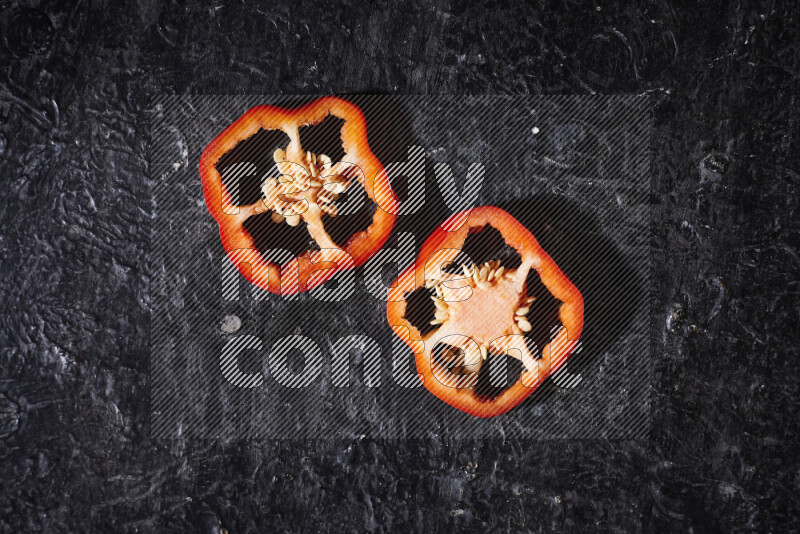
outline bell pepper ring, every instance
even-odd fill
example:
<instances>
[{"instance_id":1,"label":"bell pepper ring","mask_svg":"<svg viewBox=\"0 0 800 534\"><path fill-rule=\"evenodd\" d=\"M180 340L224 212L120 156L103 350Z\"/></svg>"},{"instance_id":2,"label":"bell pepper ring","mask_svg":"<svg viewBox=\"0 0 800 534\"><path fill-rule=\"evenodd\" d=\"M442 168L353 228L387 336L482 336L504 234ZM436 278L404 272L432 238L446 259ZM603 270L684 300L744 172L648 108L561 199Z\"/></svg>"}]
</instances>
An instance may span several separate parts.
<instances>
[{"instance_id":1,"label":"bell pepper ring","mask_svg":"<svg viewBox=\"0 0 800 534\"><path fill-rule=\"evenodd\" d=\"M398 210L398 200L390 185L387 174L368 146L366 118L356 105L341 98L328 96L295 108L287 108L265 105L252 108L224 130L206 147L200 158L199 169L206 206L219 226L222 245L229 258L248 281L271 293L289 295L309 290L321 285L341 270L356 268L364 263L384 245L394 224ZM287 134L289 143L285 149L274 150L273 158L280 175L266 178L261 184L262 198L251 205L236 206L216 166L222 156L262 129L267 130L281 130ZM279 266L262 255L244 224L248 218L269 211L273 222L296 226L302 221L319 250L309 250ZM335 217L338 212L336 200L343 191L354 186L363 187L368 198L378 206L369 227L352 235L343 246L334 242L325 229L323 217ZM300 142L299 127L319 124L330 115L344 120L340 133L344 155L341 161L335 162L323 154L318 155L304 150Z\"/></svg>"},{"instance_id":2,"label":"bell pepper ring","mask_svg":"<svg viewBox=\"0 0 800 534\"><path fill-rule=\"evenodd\" d=\"M501 415L516 407L565 364L579 340L583 325L584 302L580 292L542 248L530 231L508 213L499 208L483 206L455 214L437 228L423 244L415 263L402 272L389 290L387 316L394 333L413 349L418 376L427 390L446 403L470 415L485 418ZM536 359L527 346L523 335L533 329L526 317L535 299L527 295L526 279L531 269L536 271L547 290L561 302L558 315L562 325L558 333L543 349L541 358ZM496 228L507 243L522 257L520 267L508 270L497 261L476 265L462 265L462 274L447 273L442 269L452 264L460 252L469 234L483 230L487 225ZM485 360L508 355L521 360L524 368L516 382L493 397L476 392L477 377ZM434 330L424 335L405 318L407 303L404 297L420 287L430 288L435 309ZM434 349L440 342L447 346L441 358L434 357Z\"/></svg>"}]
</instances>

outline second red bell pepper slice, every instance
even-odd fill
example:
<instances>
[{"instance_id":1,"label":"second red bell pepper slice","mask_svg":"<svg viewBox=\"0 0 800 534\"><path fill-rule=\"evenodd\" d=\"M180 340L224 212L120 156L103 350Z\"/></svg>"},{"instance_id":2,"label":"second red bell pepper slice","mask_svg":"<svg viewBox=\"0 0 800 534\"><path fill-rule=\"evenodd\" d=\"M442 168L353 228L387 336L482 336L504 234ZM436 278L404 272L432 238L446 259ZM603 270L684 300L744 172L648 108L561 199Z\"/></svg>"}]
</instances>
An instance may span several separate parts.
<instances>
[{"instance_id":1,"label":"second red bell pepper slice","mask_svg":"<svg viewBox=\"0 0 800 534\"><path fill-rule=\"evenodd\" d=\"M582 332L584 304L582 294L543 249L529 230L508 213L496 207L477 207L454 215L437 228L424 243L415 263L403 271L390 289L387 316L393 331L414 350L417 370L425 388L441 400L462 411L478 417L492 417L505 413L518 405L566 363ZM537 272L543 284L554 297L562 302L559 312L562 327L554 339L543 348L541 358L536 359L525 342L524 334L532 328L526 317L533 300L527 296L525 279L532 268ZM456 259L469 234L488 226L498 230L507 244L513 247L522 259L517 269L507 269L497 262L462 267L463 273L459 275L442 270ZM504 353L520 359L525 368L516 382L494 398L477 393L475 386L482 363L489 357L501 357ZM406 319L406 296L421 287L430 287L436 311L433 323L438 328L424 335ZM434 349L440 342L449 346L442 361L434 358Z\"/></svg>"}]
</instances>

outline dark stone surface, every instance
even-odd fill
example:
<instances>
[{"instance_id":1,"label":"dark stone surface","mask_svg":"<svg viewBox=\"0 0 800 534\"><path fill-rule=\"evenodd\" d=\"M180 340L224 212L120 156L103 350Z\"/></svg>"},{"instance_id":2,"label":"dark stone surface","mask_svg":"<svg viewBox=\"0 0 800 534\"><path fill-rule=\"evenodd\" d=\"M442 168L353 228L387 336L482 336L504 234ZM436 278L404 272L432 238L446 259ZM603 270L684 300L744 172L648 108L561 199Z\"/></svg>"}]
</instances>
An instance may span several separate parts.
<instances>
[{"instance_id":1,"label":"dark stone surface","mask_svg":"<svg viewBox=\"0 0 800 534\"><path fill-rule=\"evenodd\" d=\"M548 531L785 531L800 528L798 429L798 199L798 14L794 2L710 2L684 7L638 2L630 7L585 7L584 3L508 7L499 1L480 8L453 3L393 4L379 12L348 2L315 6L234 4L197 6L152 2L0 2L0 197L3 316L0 334L0 526L4 532L241 532ZM653 217L652 432L647 441L547 441L275 442L153 442L148 438L149 221L153 211L147 165L148 126L142 114L152 95L162 93L311 93L350 92L508 94L533 93L650 93L654 103Z\"/></svg>"}]
</instances>

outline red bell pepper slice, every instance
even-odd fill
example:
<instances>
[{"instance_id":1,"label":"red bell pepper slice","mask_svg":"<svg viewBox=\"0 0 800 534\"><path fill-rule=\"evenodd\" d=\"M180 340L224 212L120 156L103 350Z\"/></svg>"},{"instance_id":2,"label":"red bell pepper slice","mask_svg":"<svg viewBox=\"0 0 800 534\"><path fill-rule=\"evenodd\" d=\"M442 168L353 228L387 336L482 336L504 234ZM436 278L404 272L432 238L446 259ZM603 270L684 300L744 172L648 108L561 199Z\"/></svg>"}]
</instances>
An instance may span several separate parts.
<instances>
[{"instance_id":1,"label":"red bell pepper slice","mask_svg":"<svg viewBox=\"0 0 800 534\"><path fill-rule=\"evenodd\" d=\"M584 303L581 293L543 249L531 233L508 213L498 208L488 206L475 208L454 215L437 228L424 243L415 263L403 271L390 289L387 316L393 331L414 350L417 372L425 388L441 400L462 411L477 417L494 417L513 409L538 388L548 376L558 371L566 362L578 342L583 326ZM526 279L530 269L534 269L549 292L562 303L559 312L562 328L553 340L543 348L541 358L535 359L526 345L523 333L532 329L526 317L534 299L527 296ZM506 269L497 262L489 262L481 266L462 266L463 275L448 273L442 269L455 260L469 234L483 230L487 225L497 229L507 244L513 247L522 259L518 269ZM525 368L516 382L494 398L478 393L474 388L482 363L490 356L497 357L508 354L521 360ZM424 336L404 317L407 305L405 297L419 287L430 287L436 308L435 329ZM441 359L434 358L434 349L439 342L450 345Z\"/></svg>"},{"instance_id":2,"label":"red bell pepper slice","mask_svg":"<svg viewBox=\"0 0 800 534\"><path fill-rule=\"evenodd\" d=\"M269 292L287 295L312 289L322 284L338 271L360 266L379 250L387 240L396 218L398 202L383 167L368 146L366 120L360 109L352 103L337 97L324 97L299 107L291 109L265 105L252 108L217 136L205 149L200 159L199 169L207 208L219 226L222 245L230 259L246 279ZM274 158L281 176L267 179L262 186L263 199L248 206L236 206L215 165L222 156L261 129L284 131L291 140L285 150L275 150ZM257 249L252 237L243 226L248 217L272 210L272 220L277 223L285 222L294 226L304 221L313 240L320 246L320 250L310 250L280 266L266 259ZM334 242L325 230L323 215L336 216L335 198L345 189L356 184L364 188L367 195L378 207L368 228L351 236L343 246ZM333 162L324 155L315 155L305 151L300 144L299 127L318 124L330 115L343 119L341 138L345 155L341 162Z\"/></svg>"}]
</instances>

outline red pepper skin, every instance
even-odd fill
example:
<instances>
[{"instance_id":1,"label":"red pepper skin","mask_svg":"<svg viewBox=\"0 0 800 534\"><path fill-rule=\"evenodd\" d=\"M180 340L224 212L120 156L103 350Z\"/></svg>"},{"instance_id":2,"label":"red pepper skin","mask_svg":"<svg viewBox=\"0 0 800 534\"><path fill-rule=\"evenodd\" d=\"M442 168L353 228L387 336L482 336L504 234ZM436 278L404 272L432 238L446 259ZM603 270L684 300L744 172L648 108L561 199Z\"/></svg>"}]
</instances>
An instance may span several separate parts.
<instances>
[{"instance_id":1,"label":"red pepper skin","mask_svg":"<svg viewBox=\"0 0 800 534\"><path fill-rule=\"evenodd\" d=\"M425 388L441 400L470 415L485 418L501 415L516 407L537 389L547 377L556 372L564 365L578 342L583 326L584 303L580 292L542 248L531 232L504 210L486 205L453 215L437 228L424 243L415 263L401 273L390 290L386 316L394 332L414 350L417 370ZM425 353L421 333L404 318L406 307L405 295L425 285L425 267L434 255L448 249L460 250L471 230L477 230L488 225L498 230L506 242L518 252L524 261L530 260L532 268L537 271L544 285L555 298L563 302L559 311L559 317L564 327L555 339L544 347L542 359L537 360L540 369L535 373L525 370L514 384L494 398L487 398L476 394L473 388L459 388L444 384L434 375L437 365Z\"/></svg>"},{"instance_id":2,"label":"red pepper skin","mask_svg":"<svg viewBox=\"0 0 800 534\"><path fill-rule=\"evenodd\" d=\"M209 212L219 225L221 241L226 253L244 277L252 283L271 293L288 295L309 290L322 284L339 271L362 265L384 245L394 225L398 208L398 202L383 167L371 151L368 144L366 119L357 105L340 98L328 96L293 109L265 105L252 108L217 136L205 149L200 158L199 168L205 201ZM372 223L366 230L353 235L342 248L346 255L342 254L337 261L325 261L325 257L314 259L310 250L281 266L264 258L258 250L252 237L243 225L247 218L264 210L253 205L236 207L216 168L218 160L242 141L257 133L260 129L294 131L301 126L319 124L329 115L343 119L342 144L348 162L358 165L365 178L362 183L369 198L378 205ZM281 243L275 243L275 248L280 248Z\"/></svg>"}]
</instances>

